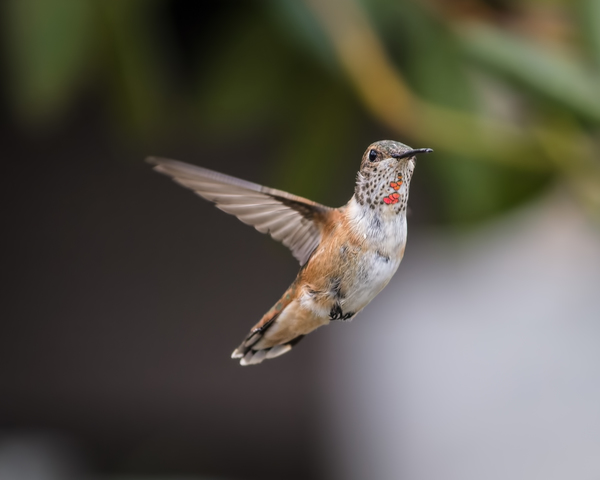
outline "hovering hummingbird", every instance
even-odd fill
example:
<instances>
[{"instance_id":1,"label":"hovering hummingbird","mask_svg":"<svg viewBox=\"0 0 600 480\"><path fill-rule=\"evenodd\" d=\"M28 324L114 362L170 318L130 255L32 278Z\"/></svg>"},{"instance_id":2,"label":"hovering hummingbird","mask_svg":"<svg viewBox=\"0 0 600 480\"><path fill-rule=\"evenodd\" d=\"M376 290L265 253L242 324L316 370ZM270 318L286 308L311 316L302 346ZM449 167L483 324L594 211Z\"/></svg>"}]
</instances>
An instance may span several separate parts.
<instances>
[{"instance_id":1,"label":"hovering hummingbird","mask_svg":"<svg viewBox=\"0 0 600 480\"><path fill-rule=\"evenodd\" d=\"M307 334L333 320L350 321L388 284L403 258L407 233L406 212L409 188L417 154L433 152L428 148L414 150L399 142L385 140L371 144L363 155L357 178L354 195L344 207L331 208L280 190L276 190L200 167L169 159L150 157L146 160L159 172L172 177L176 182L215 203L217 207L279 241L289 248L301 266L297 277L280 299L251 330L239 347L234 350L232 358L239 358L241 365L257 364L286 353Z\"/></svg>"}]
</instances>

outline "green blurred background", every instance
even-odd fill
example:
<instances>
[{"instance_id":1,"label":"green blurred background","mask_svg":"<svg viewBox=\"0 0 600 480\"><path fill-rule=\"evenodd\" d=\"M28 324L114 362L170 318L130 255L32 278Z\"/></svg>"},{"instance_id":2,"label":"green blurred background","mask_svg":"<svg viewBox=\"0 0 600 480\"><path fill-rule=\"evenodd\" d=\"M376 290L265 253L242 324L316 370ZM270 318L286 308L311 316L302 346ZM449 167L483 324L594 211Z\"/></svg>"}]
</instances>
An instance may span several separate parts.
<instances>
[{"instance_id":1,"label":"green blurred background","mask_svg":"<svg viewBox=\"0 0 600 480\"><path fill-rule=\"evenodd\" d=\"M6 216L5 257L8 307L2 344L7 380L1 400L3 429L47 429L64 433L84 445L92 469L108 473L191 473L257 478L322 478L310 431L314 400L310 348L259 373L240 372L227 358L228 352L294 276L295 263L247 228L197 205L193 197L153 175L142 161L146 155L161 155L199 164L337 206L348 200L362 153L370 142L390 137L416 148L431 147L436 153L420 160L411 191L409 224L472 229L555 188L573 199L593 224L600 218L600 3L596 0L286 0L197 2L189 0L3 0L2 5L2 103ZM276 434L266 444L280 456L270 468L245 469L265 447L254 443L255 433L272 413L270 402L289 402L290 412L278 406L269 424L294 446L278 445ZM138 406L158 392L164 400L139 411ZM197 315L219 319L218 326L197 325ZM245 406L232 400L239 390L254 398ZM230 441L230 433L245 421L241 439ZM258 286L248 286L258 268L265 277ZM282 399L267 393L280 384ZM196 294L198 304L183 304Z\"/></svg>"},{"instance_id":2,"label":"green blurred background","mask_svg":"<svg viewBox=\"0 0 600 480\"><path fill-rule=\"evenodd\" d=\"M268 152L273 184L326 200L337 198L327 193L340 177L346 183L352 178L361 150L379 133L417 147L425 145L436 148L436 155L423 163L418 180L432 200L428 202L428 221L455 224L478 222L530 199L552 182L565 183L585 208L597 215L599 203L598 146L600 59L600 8L596 0L559 1L441 1L365 0L361 2L327 1L202 2L146 0L105 1L13 0L3 2L5 97L11 119L33 137L57 130L82 102L95 102L98 113L125 142L168 144L184 135L197 143L241 144L258 135L268 135L274 148Z\"/></svg>"}]
</instances>

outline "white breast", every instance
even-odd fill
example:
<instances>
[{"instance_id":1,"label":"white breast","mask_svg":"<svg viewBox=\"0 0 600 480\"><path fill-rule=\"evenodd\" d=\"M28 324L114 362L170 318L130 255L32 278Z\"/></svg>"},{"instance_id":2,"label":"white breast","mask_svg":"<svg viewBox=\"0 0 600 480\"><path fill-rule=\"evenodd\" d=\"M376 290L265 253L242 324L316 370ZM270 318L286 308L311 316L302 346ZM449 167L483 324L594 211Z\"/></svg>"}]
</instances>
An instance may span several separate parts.
<instances>
[{"instance_id":1,"label":"white breast","mask_svg":"<svg viewBox=\"0 0 600 480\"><path fill-rule=\"evenodd\" d=\"M375 209L365 208L352 200L348 207L348 214L352 226L359 237L363 238L362 253L353 279L347 279L344 287L346 298L342 305L344 311L358 312L364 308L389 282L398 268L402 259L406 242L407 227L405 214L395 214L392 209L385 206Z\"/></svg>"}]
</instances>

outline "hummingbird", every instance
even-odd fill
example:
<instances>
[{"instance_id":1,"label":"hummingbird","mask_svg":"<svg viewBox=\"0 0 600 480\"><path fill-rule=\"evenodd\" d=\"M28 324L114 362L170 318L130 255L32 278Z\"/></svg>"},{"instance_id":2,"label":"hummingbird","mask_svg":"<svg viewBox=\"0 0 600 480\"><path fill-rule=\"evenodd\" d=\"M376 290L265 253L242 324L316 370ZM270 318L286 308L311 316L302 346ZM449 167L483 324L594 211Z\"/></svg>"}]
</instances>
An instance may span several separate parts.
<instances>
[{"instance_id":1,"label":"hummingbird","mask_svg":"<svg viewBox=\"0 0 600 480\"><path fill-rule=\"evenodd\" d=\"M176 182L215 204L219 208L287 246L301 265L298 275L282 296L251 330L232 354L243 366L257 364L288 352L308 333L333 321L349 321L365 308L388 283L398 268L404 255L407 236L407 202L417 154L433 152L430 148L413 149L399 142L385 140L372 143L364 153L356 179L354 194L345 206L332 208L286 192L263 186L214 171L175 160L153 157L146 158L156 171L171 177Z\"/></svg>"}]
</instances>

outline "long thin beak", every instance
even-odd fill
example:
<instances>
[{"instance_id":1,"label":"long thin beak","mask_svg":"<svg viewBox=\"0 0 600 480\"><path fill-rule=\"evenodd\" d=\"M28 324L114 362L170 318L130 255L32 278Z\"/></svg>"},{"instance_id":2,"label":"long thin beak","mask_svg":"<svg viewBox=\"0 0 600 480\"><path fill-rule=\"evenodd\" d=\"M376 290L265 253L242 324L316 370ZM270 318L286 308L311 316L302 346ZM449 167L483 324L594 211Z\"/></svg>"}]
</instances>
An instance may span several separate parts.
<instances>
[{"instance_id":1,"label":"long thin beak","mask_svg":"<svg viewBox=\"0 0 600 480\"><path fill-rule=\"evenodd\" d=\"M392 157L398 159L410 157L414 156L421 153L429 153L433 152L433 149L429 148L424 148L420 149L416 149L412 150L399 154L393 154Z\"/></svg>"}]
</instances>

